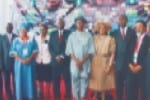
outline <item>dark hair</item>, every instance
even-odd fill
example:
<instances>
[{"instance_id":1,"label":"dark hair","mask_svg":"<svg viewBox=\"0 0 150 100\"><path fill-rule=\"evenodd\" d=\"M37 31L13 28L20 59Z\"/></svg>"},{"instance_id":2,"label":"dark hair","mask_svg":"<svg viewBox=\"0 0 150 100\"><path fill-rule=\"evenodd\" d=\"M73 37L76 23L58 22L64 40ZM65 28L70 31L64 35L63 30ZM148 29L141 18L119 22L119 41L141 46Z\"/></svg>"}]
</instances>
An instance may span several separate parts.
<instances>
[{"instance_id":1,"label":"dark hair","mask_svg":"<svg viewBox=\"0 0 150 100\"><path fill-rule=\"evenodd\" d=\"M9 23L8 21L7 26L9 25L13 26L13 25L10 21Z\"/></svg>"},{"instance_id":2,"label":"dark hair","mask_svg":"<svg viewBox=\"0 0 150 100\"><path fill-rule=\"evenodd\" d=\"M126 21L128 21L128 17L124 14L122 14L118 17L121 18L119 17L124 17Z\"/></svg>"},{"instance_id":3,"label":"dark hair","mask_svg":"<svg viewBox=\"0 0 150 100\"><path fill-rule=\"evenodd\" d=\"M87 23L87 21L83 16L79 16L75 19L75 23L79 20L81 20L85 23Z\"/></svg>"},{"instance_id":4,"label":"dark hair","mask_svg":"<svg viewBox=\"0 0 150 100\"><path fill-rule=\"evenodd\" d=\"M144 27L148 27L147 26L146 22L142 20L139 20L135 23L139 23L143 24Z\"/></svg>"},{"instance_id":5,"label":"dark hair","mask_svg":"<svg viewBox=\"0 0 150 100\"><path fill-rule=\"evenodd\" d=\"M48 30L48 26L45 24L41 23L40 26L46 28L44 29Z\"/></svg>"}]
</instances>

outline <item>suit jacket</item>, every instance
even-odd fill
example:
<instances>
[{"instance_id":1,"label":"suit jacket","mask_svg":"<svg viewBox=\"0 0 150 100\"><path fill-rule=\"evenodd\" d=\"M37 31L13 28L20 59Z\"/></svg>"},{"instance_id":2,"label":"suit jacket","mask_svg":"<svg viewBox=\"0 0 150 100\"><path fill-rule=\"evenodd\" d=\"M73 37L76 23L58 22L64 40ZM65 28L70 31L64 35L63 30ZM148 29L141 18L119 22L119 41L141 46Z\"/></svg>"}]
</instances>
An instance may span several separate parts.
<instances>
[{"instance_id":1,"label":"suit jacket","mask_svg":"<svg viewBox=\"0 0 150 100\"><path fill-rule=\"evenodd\" d=\"M129 27L128 26L126 33L126 37L127 38L123 39L121 33L120 28L116 30L111 33L114 38L115 38L116 42L116 49L115 58L115 62L116 70L119 71L121 70L126 71L126 69L127 63L128 65L126 58L127 60L127 49L129 44L130 44L132 37L135 37L135 31Z\"/></svg>"},{"instance_id":2,"label":"suit jacket","mask_svg":"<svg viewBox=\"0 0 150 100\"><path fill-rule=\"evenodd\" d=\"M0 69L4 68L3 67L3 59L2 46L2 36L0 34Z\"/></svg>"},{"instance_id":3,"label":"suit jacket","mask_svg":"<svg viewBox=\"0 0 150 100\"><path fill-rule=\"evenodd\" d=\"M143 39L143 41L140 48L139 53L137 60L138 65L140 65L144 68L145 68L147 55L148 53L149 47L150 37L147 35L145 35ZM129 46L128 49L128 53L129 63L128 64L132 63L131 64L133 63L134 51L137 39L137 35L136 37L132 39L132 41Z\"/></svg>"},{"instance_id":4,"label":"suit jacket","mask_svg":"<svg viewBox=\"0 0 150 100\"><path fill-rule=\"evenodd\" d=\"M149 79L150 73L150 43L149 45L148 52L146 62L145 72L146 74L146 87L148 96L150 96L150 77Z\"/></svg>"},{"instance_id":5,"label":"suit jacket","mask_svg":"<svg viewBox=\"0 0 150 100\"><path fill-rule=\"evenodd\" d=\"M49 50L51 54L52 58L52 65L53 67L66 66L66 67L69 66L70 59L65 53L66 45L68 38L68 37L70 33L70 31L66 30L63 31L63 39L61 43L59 40L59 31L57 30L53 32L52 32L50 36L49 46ZM58 55L62 55L64 58L64 62L61 64L57 63L56 58Z\"/></svg>"},{"instance_id":6,"label":"suit jacket","mask_svg":"<svg viewBox=\"0 0 150 100\"><path fill-rule=\"evenodd\" d=\"M14 35L16 34L12 34L12 38L11 42L9 42L8 37L7 35L3 35L2 38L2 52L1 52L3 55L4 66L3 66L5 70L11 70L13 68L14 64L14 58L10 57L9 54L10 48L14 39L18 36Z\"/></svg>"}]
</instances>

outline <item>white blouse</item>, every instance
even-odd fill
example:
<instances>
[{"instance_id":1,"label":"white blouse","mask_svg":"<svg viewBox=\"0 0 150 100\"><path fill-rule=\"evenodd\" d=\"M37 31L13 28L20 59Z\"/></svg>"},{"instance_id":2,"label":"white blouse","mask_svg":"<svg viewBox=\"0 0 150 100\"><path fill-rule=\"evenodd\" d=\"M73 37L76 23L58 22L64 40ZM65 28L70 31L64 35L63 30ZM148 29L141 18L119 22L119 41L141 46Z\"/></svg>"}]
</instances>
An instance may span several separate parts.
<instances>
[{"instance_id":1,"label":"white blouse","mask_svg":"<svg viewBox=\"0 0 150 100\"><path fill-rule=\"evenodd\" d=\"M48 33L44 41L42 41L41 35L39 35L35 36L35 39L37 43L39 50L36 60L37 63L40 64L50 64L51 62L51 55L49 51L48 44L50 35L49 37Z\"/></svg>"}]
</instances>

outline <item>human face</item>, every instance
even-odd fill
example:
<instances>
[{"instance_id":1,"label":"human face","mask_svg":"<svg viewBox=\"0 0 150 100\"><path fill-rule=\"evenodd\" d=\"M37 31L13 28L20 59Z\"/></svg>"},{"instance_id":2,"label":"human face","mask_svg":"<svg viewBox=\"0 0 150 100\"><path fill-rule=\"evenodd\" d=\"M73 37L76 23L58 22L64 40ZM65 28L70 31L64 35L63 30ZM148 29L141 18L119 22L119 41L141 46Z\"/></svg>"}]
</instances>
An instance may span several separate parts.
<instances>
[{"instance_id":1,"label":"human face","mask_svg":"<svg viewBox=\"0 0 150 100\"><path fill-rule=\"evenodd\" d=\"M77 30L82 31L83 31L85 23L84 25L84 22L80 19L76 21L76 24Z\"/></svg>"},{"instance_id":2,"label":"human face","mask_svg":"<svg viewBox=\"0 0 150 100\"><path fill-rule=\"evenodd\" d=\"M10 23L9 22L6 29L8 33L12 33L13 29L13 25Z\"/></svg>"},{"instance_id":3,"label":"human face","mask_svg":"<svg viewBox=\"0 0 150 100\"><path fill-rule=\"evenodd\" d=\"M101 24L99 28L99 31L100 35L106 35L107 30L106 32L106 26L102 24Z\"/></svg>"},{"instance_id":4,"label":"human face","mask_svg":"<svg viewBox=\"0 0 150 100\"><path fill-rule=\"evenodd\" d=\"M127 20L126 16L120 16L119 19L119 26L121 27L125 27L127 22Z\"/></svg>"},{"instance_id":5,"label":"human face","mask_svg":"<svg viewBox=\"0 0 150 100\"><path fill-rule=\"evenodd\" d=\"M64 21L61 19L59 19L57 25L57 26L59 29L63 29L64 27Z\"/></svg>"},{"instance_id":6,"label":"human face","mask_svg":"<svg viewBox=\"0 0 150 100\"><path fill-rule=\"evenodd\" d=\"M47 30L44 26L40 26L40 30L42 35L43 35L47 34Z\"/></svg>"},{"instance_id":7,"label":"human face","mask_svg":"<svg viewBox=\"0 0 150 100\"><path fill-rule=\"evenodd\" d=\"M24 28L23 28L20 33L21 38L22 37L26 37L27 35L27 30Z\"/></svg>"},{"instance_id":8,"label":"human face","mask_svg":"<svg viewBox=\"0 0 150 100\"><path fill-rule=\"evenodd\" d=\"M146 28L142 23L138 22L137 24L136 22L136 32L141 34L145 32Z\"/></svg>"}]
</instances>

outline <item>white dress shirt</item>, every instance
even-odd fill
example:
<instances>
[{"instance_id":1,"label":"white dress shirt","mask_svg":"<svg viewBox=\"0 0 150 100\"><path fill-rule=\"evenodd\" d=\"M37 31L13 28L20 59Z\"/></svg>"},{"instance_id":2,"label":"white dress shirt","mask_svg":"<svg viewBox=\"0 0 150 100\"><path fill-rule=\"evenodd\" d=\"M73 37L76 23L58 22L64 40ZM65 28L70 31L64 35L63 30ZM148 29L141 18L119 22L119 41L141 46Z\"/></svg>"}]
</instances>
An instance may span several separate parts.
<instances>
[{"instance_id":1,"label":"white dress shirt","mask_svg":"<svg viewBox=\"0 0 150 100\"><path fill-rule=\"evenodd\" d=\"M137 63L138 55L139 55L139 51L141 47L145 34L142 34L142 35L138 33L137 34L137 40L138 44L136 50L134 52L134 63Z\"/></svg>"},{"instance_id":2,"label":"white dress shirt","mask_svg":"<svg viewBox=\"0 0 150 100\"><path fill-rule=\"evenodd\" d=\"M35 39L38 45L39 51L37 56L36 61L38 64L50 64L51 62L51 55L48 48L49 37L51 36L47 35L44 41L42 41L42 36L41 35L37 35L36 37L35 35Z\"/></svg>"},{"instance_id":3,"label":"white dress shirt","mask_svg":"<svg viewBox=\"0 0 150 100\"><path fill-rule=\"evenodd\" d=\"M10 43L12 39L12 33L7 33L7 36Z\"/></svg>"},{"instance_id":4,"label":"white dress shirt","mask_svg":"<svg viewBox=\"0 0 150 100\"><path fill-rule=\"evenodd\" d=\"M121 26L120 28L121 34L124 33L125 35L126 36L128 28L127 26L123 28Z\"/></svg>"}]
</instances>

